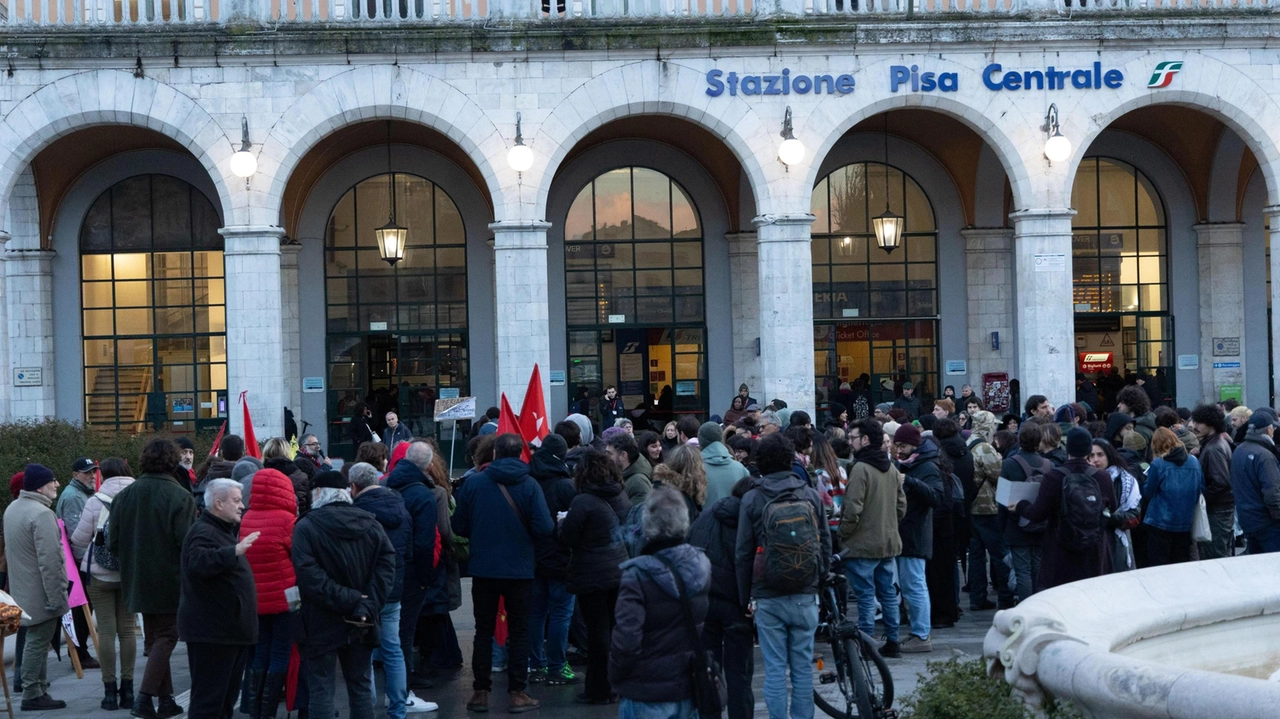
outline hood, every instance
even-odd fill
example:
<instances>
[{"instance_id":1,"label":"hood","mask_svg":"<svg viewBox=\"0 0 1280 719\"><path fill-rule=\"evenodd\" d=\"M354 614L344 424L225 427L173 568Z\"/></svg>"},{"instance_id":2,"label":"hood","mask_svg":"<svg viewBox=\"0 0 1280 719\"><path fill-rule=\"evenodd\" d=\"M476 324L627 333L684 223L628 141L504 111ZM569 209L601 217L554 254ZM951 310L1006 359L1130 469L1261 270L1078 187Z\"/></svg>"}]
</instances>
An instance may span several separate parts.
<instances>
[{"instance_id":1,"label":"hood","mask_svg":"<svg viewBox=\"0 0 1280 719\"><path fill-rule=\"evenodd\" d=\"M623 478L627 479L637 475L642 475L648 477L652 475L652 468L647 458L642 454L638 455L636 460L623 471Z\"/></svg>"},{"instance_id":2,"label":"hood","mask_svg":"<svg viewBox=\"0 0 1280 719\"><path fill-rule=\"evenodd\" d=\"M717 501L713 506L711 510L719 523L731 529L737 529L739 518L739 513L741 506L741 498L733 496L729 496Z\"/></svg>"},{"instance_id":3,"label":"hood","mask_svg":"<svg viewBox=\"0 0 1280 719\"><path fill-rule=\"evenodd\" d=\"M579 427L581 434L581 445L585 446L591 444L594 440L594 435L590 419L580 413L575 413L567 416L565 419L574 423Z\"/></svg>"},{"instance_id":4,"label":"hood","mask_svg":"<svg viewBox=\"0 0 1280 719\"><path fill-rule=\"evenodd\" d=\"M918 447L916 453L907 461L901 461L902 468L908 468L913 467L925 462L937 462L939 452L937 446L932 438L927 437L922 440L922 444Z\"/></svg>"},{"instance_id":5,"label":"hood","mask_svg":"<svg viewBox=\"0 0 1280 719\"><path fill-rule=\"evenodd\" d=\"M134 478L121 476L104 480L98 491L108 497L114 498L122 489L135 481Z\"/></svg>"},{"instance_id":6,"label":"hood","mask_svg":"<svg viewBox=\"0 0 1280 719\"><path fill-rule=\"evenodd\" d=\"M217 458L210 464L205 478L231 478L236 463L222 458Z\"/></svg>"},{"instance_id":7,"label":"hood","mask_svg":"<svg viewBox=\"0 0 1280 719\"><path fill-rule=\"evenodd\" d=\"M682 579L688 592L693 595L706 591L710 586L711 567L710 562L702 550L685 543L660 550L653 555L643 555L620 565L624 571L630 567L635 567L643 572L670 597L679 598L679 591L674 578L667 566L656 556L662 556L674 564Z\"/></svg>"},{"instance_id":8,"label":"hood","mask_svg":"<svg viewBox=\"0 0 1280 719\"><path fill-rule=\"evenodd\" d=\"M365 538L378 523L373 514L345 502L334 502L311 510L301 521L315 524L322 534L349 541Z\"/></svg>"},{"instance_id":9,"label":"hood","mask_svg":"<svg viewBox=\"0 0 1280 719\"><path fill-rule=\"evenodd\" d=\"M964 456L968 450L967 446L962 435L958 434L938 441L941 451L946 453L950 457L955 458L959 458Z\"/></svg>"},{"instance_id":10,"label":"hood","mask_svg":"<svg viewBox=\"0 0 1280 719\"><path fill-rule=\"evenodd\" d=\"M295 463L287 458L277 457L265 461L263 467L274 470L286 476L290 475L296 471L300 471Z\"/></svg>"},{"instance_id":11,"label":"hood","mask_svg":"<svg viewBox=\"0 0 1280 719\"><path fill-rule=\"evenodd\" d=\"M390 456L388 467L388 473L392 472L398 464L407 454L409 447L409 443L401 442L394 447Z\"/></svg>"},{"instance_id":12,"label":"hood","mask_svg":"<svg viewBox=\"0 0 1280 719\"><path fill-rule=\"evenodd\" d=\"M1119 412L1113 412L1108 417L1105 439L1112 441L1118 431L1125 425L1133 422L1133 418L1127 414Z\"/></svg>"},{"instance_id":13,"label":"hood","mask_svg":"<svg viewBox=\"0 0 1280 719\"><path fill-rule=\"evenodd\" d=\"M493 461L484 471L485 475L497 483L508 485L516 484L529 474L529 465L517 458L504 458Z\"/></svg>"},{"instance_id":14,"label":"hood","mask_svg":"<svg viewBox=\"0 0 1280 719\"><path fill-rule=\"evenodd\" d=\"M376 485L360 492L353 501L353 506L368 512L387 530L395 530L401 526L406 516L404 501L401 497L388 489Z\"/></svg>"},{"instance_id":15,"label":"hood","mask_svg":"<svg viewBox=\"0 0 1280 719\"><path fill-rule=\"evenodd\" d=\"M804 488L809 486L807 479L802 479L789 469L788 470L762 476L756 482L754 487L770 497L775 496L783 492Z\"/></svg>"},{"instance_id":16,"label":"hood","mask_svg":"<svg viewBox=\"0 0 1280 719\"><path fill-rule=\"evenodd\" d=\"M881 446L868 446L858 450L855 454L855 461L859 463L864 463L881 472L885 472L889 470L892 464L887 454Z\"/></svg>"},{"instance_id":17,"label":"hood","mask_svg":"<svg viewBox=\"0 0 1280 719\"><path fill-rule=\"evenodd\" d=\"M726 446L720 442L714 442L701 449L701 452L704 464L712 466L727 466L734 461Z\"/></svg>"},{"instance_id":18,"label":"hood","mask_svg":"<svg viewBox=\"0 0 1280 719\"><path fill-rule=\"evenodd\" d=\"M619 483L610 481L604 484L588 484L583 487L582 492L596 496L608 501L613 500L624 492L624 487Z\"/></svg>"},{"instance_id":19,"label":"hood","mask_svg":"<svg viewBox=\"0 0 1280 719\"><path fill-rule=\"evenodd\" d=\"M252 494L252 505L248 511L277 510L289 512L291 514L297 514L297 500L292 481L283 473L275 469L261 469L253 475Z\"/></svg>"},{"instance_id":20,"label":"hood","mask_svg":"<svg viewBox=\"0 0 1280 719\"><path fill-rule=\"evenodd\" d=\"M1058 447L1048 452L1041 453L1042 456L1060 466L1065 464L1069 458L1064 447Z\"/></svg>"},{"instance_id":21,"label":"hood","mask_svg":"<svg viewBox=\"0 0 1280 719\"><path fill-rule=\"evenodd\" d=\"M401 491L405 488L415 483L420 483L428 486L429 481L426 475L412 463L405 461L397 464L395 469L391 471L385 483L387 487Z\"/></svg>"},{"instance_id":22,"label":"hood","mask_svg":"<svg viewBox=\"0 0 1280 719\"><path fill-rule=\"evenodd\" d=\"M1187 461L1189 456L1183 445L1179 444L1163 456L1164 460L1178 466L1183 466Z\"/></svg>"},{"instance_id":23,"label":"hood","mask_svg":"<svg viewBox=\"0 0 1280 719\"><path fill-rule=\"evenodd\" d=\"M1150 428L1154 432L1157 428L1153 411L1148 413L1141 416L1134 420L1135 426L1139 426L1139 425Z\"/></svg>"},{"instance_id":24,"label":"hood","mask_svg":"<svg viewBox=\"0 0 1280 719\"><path fill-rule=\"evenodd\" d=\"M560 478L572 478L564 459L540 448L533 455L529 464L528 473L541 483L545 481L554 480Z\"/></svg>"}]
</instances>

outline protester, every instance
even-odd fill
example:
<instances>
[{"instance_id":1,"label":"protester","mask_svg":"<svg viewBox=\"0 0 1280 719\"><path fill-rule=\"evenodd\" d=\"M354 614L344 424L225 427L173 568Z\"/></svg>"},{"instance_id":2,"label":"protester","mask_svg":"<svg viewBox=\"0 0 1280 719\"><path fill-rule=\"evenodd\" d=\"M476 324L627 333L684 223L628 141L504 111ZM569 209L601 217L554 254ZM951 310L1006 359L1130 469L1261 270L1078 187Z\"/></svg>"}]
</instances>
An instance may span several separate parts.
<instances>
[{"instance_id":1,"label":"protester","mask_svg":"<svg viewBox=\"0 0 1280 719\"><path fill-rule=\"evenodd\" d=\"M754 616L765 666L764 696L770 719L813 716L811 661L818 618L817 595L819 582L828 575L831 553L831 535L825 526L823 504L816 490L790 470L796 448L785 436L775 433L761 439L756 452L757 465L762 475L743 499L739 517L735 564L744 615L749 611L748 601L755 600ZM814 547L809 554L787 557L786 547ZM761 554L762 572L757 581L754 570L758 550ZM765 523L766 507L771 508L771 522ZM792 678L789 701L787 689L787 676ZM681 523L674 519L669 531L674 531ZM792 520L782 525L782 517Z\"/></svg>"},{"instance_id":2,"label":"protester","mask_svg":"<svg viewBox=\"0 0 1280 719\"><path fill-rule=\"evenodd\" d=\"M23 711L40 711L66 708L66 702L49 697L46 671L48 651L61 625L62 616L69 611L65 560L56 516L51 507L58 493L58 484L52 471L43 465L32 463L24 468L22 490L4 513L5 554L8 567L9 588L15 602L28 616L20 622L27 629L21 672Z\"/></svg>"},{"instance_id":3,"label":"protester","mask_svg":"<svg viewBox=\"0 0 1280 719\"><path fill-rule=\"evenodd\" d=\"M299 519L294 530L292 556L300 597L299 629L295 633L306 679L310 715L318 718L335 716L333 695L336 684L336 663L341 663L351 719L372 719L375 711L371 673L372 649L379 645L381 613L394 585L396 553L382 528L373 515L352 505L346 481L338 471L322 471L312 478L311 512Z\"/></svg>"},{"instance_id":4,"label":"protester","mask_svg":"<svg viewBox=\"0 0 1280 719\"><path fill-rule=\"evenodd\" d=\"M1024 601L1040 589L1037 584L1041 561L1041 547L1046 524L1034 523L1024 518L1010 514L1007 507L1000 507L1001 522L1004 528L1003 537L1004 543L1010 554L1015 583L1015 593L1018 601ZM1011 482L1039 482L1052 467L1052 462L1039 455L1042 439L1040 425L1028 422L1019 432L1017 449L1011 452L1001 465L1001 477Z\"/></svg>"},{"instance_id":5,"label":"protester","mask_svg":"<svg viewBox=\"0 0 1280 719\"><path fill-rule=\"evenodd\" d=\"M1244 406L1234 406L1228 413L1228 419L1231 425L1232 439L1238 445L1244 441L1250 428L1248 424L1252 414L1252 410Z\"/></svg>"},{"instance_id":6,"label":"protester","mask_svg":"<svg viewBox=\"0 0 1280 719\"><path fill-rule=\"evenodd\" d=\"M175 473L180 485L190 491L196 486L197 480L194 468L195 445L188 436L180 435L174 439L174 443L179 447L180 455L179 468Z\"/></svg>"},{"instance_id":7,"label":"protester","mask_svg":"<svg viewBox=\"0 0 1280 719\"><path fill-rule=\"evenodd\" d=\"M845 570L857 604L859 629L870 636L874 634L877 599L884 611L885 641L879 650L882 656L892 658L901 657L899 604L894 578L896 558L902 553L903 543L897 527L907 513L908 502L904 489L904 477L883 449L884 435L880 422L865 418L851 425L849 439L854 451L855 463L851 468L843 502L838 532Z\"/></svg>"},{"instance_id":8,"label":"protester","mask_svg":"<svg viewBox=\"0 0 1280 719\"><path fill-rule=\"evenodd\" d=\"M640 556L623 564L616 611L617 621L609 652L609 679L621 696L620 718L692 719L698 715L693 704L690 665L694 656L696 638L690 631L689 613L695 630L699 633L708 609L708 592L711 574L709 561L702 553L684 542L689 532L688 518L679 510L683 501L673 489L656 486L642 514L644 545ZM805 676L813 673L806 667Z\"/></svg>"},{"instance_id":9,"label":"protester","mask_svg":"<svg viewBox=\"0 0 1280 719\"><path fill-rule=\"evenodd\" d=\"M698 434L699 445L708 489L702 505L709 506L730 495L738 481L750 474L742 464L735 460L724 443L724 433L720 425L709 422L700 426Z\"/></svg>"},{"instance_id":10,"label":"protester","mask_svg":"<svg viewBox=\"0 0 1280 719\"><path fill-rule=\"evenodd\" d=\"M58 497L55 509L56 517L61 520L69 537L78 526L85 504L94 494L99 469L98 464L88 457L81 457L73 462L71 469L71 479ZM97 669L101 666L89 653L88 646L90 642L89 629L85 616L82 612L73 612L73 625L78 643L74 647L83 669ZM84 550L72 545L73 557L78 568L82 563L84 558ZM82 588L88 585L89 573L82 570L78 572Z\"/></svg>"},{"instance_id":11,"label":"protester","mask_svg":"<svg viewBox=\"0 0 1280 719\"><path fill-rule=\"evenodd\" d=\"M108 550L118 558L121 568L121 588L124 601L130 613L142 613L146 664L131 715L144 719L167 718L184 713L174 700L170 658L179 638L177 619L180 596L181 561L183 541L196 515L195 499L178 482L174 475L181 459L177 445L157 436L146 443L140 457L141 477L119 492L113 500L107 542Z\"/></svg>"},{"instance_id":12,"label":"protester","mask_svg":"<svg viewBox=\"0 0 1280 719\"><path fill-rule=\"evenodd\" d=\"M1277 462L1274 435L1280 421L1271 408L1259 408L1248 420L1248 432L1232 454L1232 487L1238 521L1247 543L1247 553L1254 554L1280 551L1280 466Z\"/></svg>"},{"instance_id":13,"label":"protester","mask_svg":"<svg viewBox=\"0 0 1280 719\"><path fill-rule=\"evenodd\" d=\"M528 626L535 561L534 545L537 539L551 535L554 527L540 488L528 472L528 465L520 459L525 446L523 440L516 434L502 434L494 444L494 460L486 469L471 476L457 493L457 508L451 520L454 533L470 540L470 570L476 631L473 654L474 692L467 704L468 711L488 711L490 702L493 639L499 600L504 600L508 626L508 674L509 712L518 713L537 709L540 704L526 693L528 673Z\"/></svg>"},{"instance_id":14,"label":"protester","mask_svg":"<svg viewBox=\"0 0 1280 719\"><path fill-rule=\"evenodd\" d=\"M642 457L649 463L651 470L661 464L663 456L664 448L662 441L658 434L652 431L645 430L639 433L636 437L636 441Z\"/></svg>"},{"instance_id":15,"label":"protester","mask_svg":"<svg viewBox=\"0 0 1280 719\"><path fill-rule=\"evenodd\" d=\"M1143 519L1145 560L1140 566L1147 567L1193 560L1191 532L1198 502L1204 488L1203 477L1198 460L1188 454L1174 432L1166 427L1160 427L1154 432L1150 450L1154 458L1146 473L1146 480L1142 488L1142 497L1146 506Z\"/></svg>"},{"instance_id":16,"label":"protester","mask_svg":"<svg viewBox=\"0 0 1280 719\"><path fill-rule=\"evenodd\" d=\"M381 442L385 447L393 448L402 442L412 442L414 438L408 425L400 421L397 413L393 411L385 414L385 428L383 429Z\"/></svg>"},{"instance_id":17,"label":"protester","mask_svg":"<svg viewBox=\"0 0 1280 719\"><path fill-rule=\"evenodd\" d=\"M191 719L224 719L232 714L244 671L258 638L258 618L254 574L245 555L261 535L253 531L239 539L238 528L243 508L241 484L228 478L209 480L204 489L205 510L192 525L183 542L181 554L181 590L177 621L179 635L186 645L191 684L188 712Z\"/></svg>"},{"instance_id":18,"label":"protester","mask_svg":"<svg viewBox=\"0 0 1280 719\"><path fill-rule=\"evenodd\" d=\"M584 692L577 697L580 704L610 704L616 701L608 680L608 655L621 575L619 566L629 558L619 529L633 506L626 495L616 464L605 453L593 450L585 453L576 470L574 479L577 492L558 528L558 540L571 551L568 570L568 588L576 597L586 625L588 662Z\"/></svg>"},{"instance_id":19,"label":"protester","mask_svg":"<svg viewBox=\"0 0 1280 719\"><path fill-rule=\"evenodd\" d=\"M598 410L600 417L600 427L605 428L611 428L615 426L616 421L624 416L625 408L617 390L612 384L605 388L605 392L598 404Z\"/></svg>"},{"instance_id":20,"label":"protester","mask_svg":"<svg viewBox=\"0 0 1280 719\"><path fill-rule=\"evenodd\" d=\"M902 551L896 562L900 586L907 604L911 633L901 645L902 653L926 653L932 651L931 622L932 611L926 577L926 563L933 555L933 512L945 501L947 494L938 463L938 450L932 439L922 438L919 429L912 425L903 425L897 429L893 437L897 466L904 476L904 489L907 500L907 512L898 525L902 541Z\"/></svg>"},{"instance_id":21,"label":"protester","mask_svg":"<svg viewBox=\"0 0 1280 719\"><path fill-rule=\"evenodd\" d=\"M623 433L610 437L606 444L606 451L622 473L622 477L628 498L634 506L644 502L652 488L652 466L641 452L634 436Z\"/></svg>"},{"instance_id":22,"label":"protester","mask_svg":"<svg viewBox=\"0 0 1280 719\"><path fill-rule=\"evenodd\" d=\"M570 550L553 537L541 537L536 543L536 564L531 603L530 624L530 661L529 684L563 685L580 681L566 660L570 623L574 613L575 601L569 585ZM530 474L539 484L550 516L555 517L567 511L578 492L564 459L567 451L565 440L557 434L549 434L531 457ZM610 438L610 453L615 445L629 443L634 450L635 443L625 432Z\"/></svg>"},{"instance_id":23,"label":"protester","mask_svg":"<svg viewBox=\"0 0 1280 719\"><path fill-rule=\"evenodd\" d=\"M310 497L310 476L300 468L292 452L289 442L283 438L272 438L263 445L262 468L275 470L285 476L289 481L293 489L297 516L303 516L309 511ZM250 506L250 495L245 492L245 506ZM383 457L387 453L384 445L376 445L383 449Z\"/></svg>"},{"instance_id":24,"label":"protester","mask_svg":"<svg viewBox=\"0 0 1280 719\"><path fill-rule=\"evenodd\" d=\"M910 382L905 382L901 388L901 394L894 399L893 406L894 409L899 409L905 412L908 419L915 419L919 417L921 412L921 401L919 397L914 396L914 384Z\"/></svg>"},{"instance_id":25,"label":"protester","mask_svg":"<svg viewBox=\"0 0 1280 719\"><path fill-rule=\"evenodd\" d=\"M1140 482L1111 443L1104 439L1094 439L1089 461L1093 467L1106 471L1111 478L1118 507L1104 524L1111 532L1109 539L1110 549L1110 572L1130 571L1136 568L1136 560L1131 530L1141 522L1141 491Z\"/></svg>"},{"instance_id":26,"label":"protester","mask_svg":"<svg viewBox=\"0 0 1280 719\"><path fill-rule=\"evenodd\" d=\"M701 453L697 447L686 444L675 447L669 452L665 462L654 470L654 484L670 486L680 492L685 499L686 508L691 522L695 520L706 502L707 490L707 479Z\"/></svg>"},{"instance_id":27,"label":"protester","mask_svg":"<svg viewBox=\"0 0 1280 719\"><path fill-rule=\"evenodd\" d=\"M79 547L84 554L80 569L88 574L87 595L94 608L97 626L98 648L105 695L100 707L106 710L131 709L134 697L133 676L136 657L135 615L127 609L121 591L121 579L117 557L106 551L106 533L113 501L120 491L135 481L126 461L118 458L107 458L101 462L102 486L86 503L78 525L69 529L72 533L69 539L73 548ZM120 651L119 682L117 687L116 644L118 638Z\"/></svg>"},{"instance_id":28,"label":"protester","mask_svg":"<svg viewBox=\"0 0 1280 719\"><path fill-rule=\"evenodd\" d=\"M1133 418L1134 430L1144 439L1147 450L1142 459L1149 461L1152 457L1150 450L1150 446L1156 427L1154 414L1151 410L1151 397L1140 385L1128 385L1119 391L1116 398L1118 411Z\"/></svg>"},{"instance_id":29,"label":"protester","mask_svg":"<svg viewBox=\"0 0 1280 719\"><path fill-rule=\"evenodd\" d=\"M1198 459L1202 470L1204 483L1204 494L1212 540L1198 544L1199 558L1204 559L1215 559L1231 556L1234 535L1235 507L1231 481L1231 461L1234 447L1226 426L1226 419L1220 407L1212 404L1200 404L1191 413L1190 427L1198 439Z\"/></svg>"},{"instance_id":30,"label":"protester","mask_svg":"<svg viewBox=\"0 0 1280 719\"><path fill-rule=\"evenodd\" d=\"M971 610L1007 609L1014 605L1014 593L1010 580L1011 572L1004 559L1006 553L1003 540L995 495L1001 470L1002 457L991 442L996 428L996 417L983 409L971 414L972 432L967 445L972 458L973 474L970 484L964 489L968 506L971 533L968 548L968 584ZM988 575L997 593L998 603L991 603L988 594Z\"/></svg>"},{"instance_id":31,"label":"protester","mask_svg":"<svg viewBox=\"0 0 1280 719\"><path fill-rule=\"evenodd\" d=\"M298 468L309 478L321 471L326 471L332 468L330 463L325 457L321 444L315 434L307 434L303 437L294 461ZM299 503L300 509L303 504Z\"/></svg>"}]
</instances>

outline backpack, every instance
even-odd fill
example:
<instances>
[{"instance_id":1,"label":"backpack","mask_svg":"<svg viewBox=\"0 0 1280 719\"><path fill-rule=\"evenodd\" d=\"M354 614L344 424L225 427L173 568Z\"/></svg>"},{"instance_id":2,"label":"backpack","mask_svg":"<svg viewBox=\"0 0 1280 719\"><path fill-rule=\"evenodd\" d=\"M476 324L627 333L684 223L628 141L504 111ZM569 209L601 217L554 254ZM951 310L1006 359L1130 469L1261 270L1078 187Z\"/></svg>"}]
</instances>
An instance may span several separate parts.
<instances>
[{"instance_id":1,"label":"backpack","mask_svg":"<svg viewBox=\"0 0 1280 719\"><path fill-rule=\"evenodd\" d=\"M1097 549L1103 533L1103 504L1100 499L1097 485L1092 476L1082 473L1065 474L1062 484L1062 499L1060 509L1061 520L1058 531L1061 544L1071 552L1084 552Z\"/></svg>"},{"instance_id":2,"label":"backpack","mask_svg":"<svg viewBox=\"0 0 1280 719\"><path fill-rule=\"evenodd\" d=\"M819 531L822 531L813 505L798 490L790 490L776 496L767 502L762 513L764 527L762 541L762 581L765 587L785 595L802 593L819 578L821 544Z\"/></svg>"},{"instance_id":3,"label":"backpack","mask_svg":"<svg viewBox=\"0 0 1280 719\"><path fill-rule=\"evenodd\" d=\"M1026 481L1040 484L1046 474L1052 467L1052 463L1042 457L1037 457L1040 462L1034 468L1021 453L1013 455L1013 459L1021 466L1026 476ZM1041 533L1047 528L1047 521L1034 522L1024 517L1018 517L1018 526L1022 531L1030 533Z\"/></svg>"},{"instance_id":4,"label":"backpack","mask_svg":"<svg viewBox=\"0 0 1280 719\"><path fill-rule=\"evenodd\" d=\"M103 506L98 516L90 551L91 556L90 560L91 564L95 563L102 569L113 573L121 569L119 558L107 548L107 535L109 530L110 512L112 498L100 492L95 495Z\"/></svg>"}]
</instances>

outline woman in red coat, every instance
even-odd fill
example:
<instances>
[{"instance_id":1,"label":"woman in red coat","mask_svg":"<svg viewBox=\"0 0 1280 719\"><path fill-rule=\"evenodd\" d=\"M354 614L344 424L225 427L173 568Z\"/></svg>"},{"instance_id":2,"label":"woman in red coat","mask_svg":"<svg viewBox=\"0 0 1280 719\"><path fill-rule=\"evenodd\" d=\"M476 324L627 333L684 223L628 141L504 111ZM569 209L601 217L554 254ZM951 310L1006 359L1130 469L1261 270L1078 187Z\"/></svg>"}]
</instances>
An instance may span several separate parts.
<instances>
[{"instance_id":1,"label":"woman in red coat","mask_svg":"<svg viewBox=\"0 0 1280 719\"><path fill-rule=\"evenodd\" d=\"M240 528L241 538L258 531L261 535L246 554L253 573L257 591L259 639L248 675L248 706L241 709L253 719L272 719L282 698L290 657L293 632L293 618L285 590L297 586L291 556L292 538L297 512L297 501L292 480L275 469L262 469L254 474L249 508L244 513Z\"/></svg>"}]
</instances>

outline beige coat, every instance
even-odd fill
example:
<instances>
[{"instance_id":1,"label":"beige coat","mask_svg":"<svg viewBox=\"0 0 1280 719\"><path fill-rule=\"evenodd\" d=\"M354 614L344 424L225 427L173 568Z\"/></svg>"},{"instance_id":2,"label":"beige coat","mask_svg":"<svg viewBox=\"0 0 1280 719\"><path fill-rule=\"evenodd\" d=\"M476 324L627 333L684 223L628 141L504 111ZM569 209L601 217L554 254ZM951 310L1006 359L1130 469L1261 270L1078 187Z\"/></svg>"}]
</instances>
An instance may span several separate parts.
<instances>
[{"instance_id":1,"label":"beige coat","mask_svg":"<svg viewBox=\"0 0 1280 719\"><path fill-rule=\"evenodd\" d=\"M5 555L9 571L10 591L16 602L32 619L22 621L22 626L29 626L60 617L68 612L68 580L60 532L50 499L41 494L23 490L4 512Z\"/></svg>"}]
</instances>

